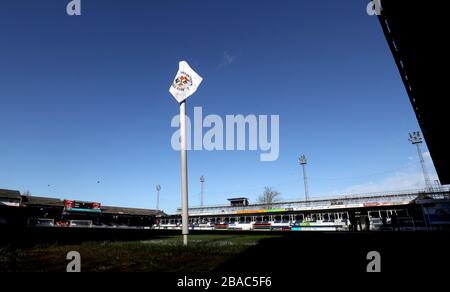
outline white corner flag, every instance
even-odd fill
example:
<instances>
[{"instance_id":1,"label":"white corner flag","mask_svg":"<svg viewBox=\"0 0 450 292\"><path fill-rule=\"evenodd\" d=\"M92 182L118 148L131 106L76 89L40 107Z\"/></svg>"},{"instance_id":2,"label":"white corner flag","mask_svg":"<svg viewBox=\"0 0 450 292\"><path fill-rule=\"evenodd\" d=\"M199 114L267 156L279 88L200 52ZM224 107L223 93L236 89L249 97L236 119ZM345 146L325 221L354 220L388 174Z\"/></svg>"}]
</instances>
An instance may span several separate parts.
<instances>
[{"instance_id":1,"label":"white corner flag","mask_svg":"<svg viewBox=\"0 0 450 292\"><path fill-rule=\"evenodd\" d=\"M190 96L195 93L203 78L196 73L188 64L186 61L180 61L179 64L179 69L173 82L169 90L170 93L174 96L178 103L182 102Z\"/></svg>"}]
</instances>

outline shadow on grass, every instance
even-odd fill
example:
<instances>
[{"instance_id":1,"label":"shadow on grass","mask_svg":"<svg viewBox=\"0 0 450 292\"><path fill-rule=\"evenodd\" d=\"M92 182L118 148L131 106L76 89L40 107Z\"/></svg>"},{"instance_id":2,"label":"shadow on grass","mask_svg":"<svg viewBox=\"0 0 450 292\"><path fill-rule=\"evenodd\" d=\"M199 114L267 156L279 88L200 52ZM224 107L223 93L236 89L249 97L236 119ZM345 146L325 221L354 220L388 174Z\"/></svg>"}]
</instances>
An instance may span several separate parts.
<instances>
[{"instance_id":1,"label":"shadow on grass","mask_svg":"<svg viewBox=\"0 0 450 292\"><path fill-rule=\"evenodd\" d=\"M300 273L320 273L343 274L365 272L368 262L367 255L371 250L380 252L382 271L391 273L408 272L444 272L449 269L445 267L450 259L450 233L405 232L340 233L299 232L284 235L280 237L262 239L258 244L247 249L219 266L215 271L220 272L273 272Z\"/></svg>"}]
</instances>

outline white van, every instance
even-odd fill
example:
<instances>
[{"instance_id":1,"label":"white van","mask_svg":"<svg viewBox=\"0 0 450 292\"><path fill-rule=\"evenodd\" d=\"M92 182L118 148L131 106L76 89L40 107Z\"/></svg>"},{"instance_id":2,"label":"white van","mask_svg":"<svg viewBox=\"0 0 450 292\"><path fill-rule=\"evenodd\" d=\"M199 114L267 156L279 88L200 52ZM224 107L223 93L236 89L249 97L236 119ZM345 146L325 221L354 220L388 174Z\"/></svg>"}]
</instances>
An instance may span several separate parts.
<instances>
[{"instance_id":1,"label":"white van","mask_svg":"<svg viewBox=\"0 0 450 292\"><path fill-rule=\"evenodd\" d=\"M92 227L92 221L90 220L70 220L69 223L69 227L79 227L88 228Z\"/></svg>"}]
</instances>

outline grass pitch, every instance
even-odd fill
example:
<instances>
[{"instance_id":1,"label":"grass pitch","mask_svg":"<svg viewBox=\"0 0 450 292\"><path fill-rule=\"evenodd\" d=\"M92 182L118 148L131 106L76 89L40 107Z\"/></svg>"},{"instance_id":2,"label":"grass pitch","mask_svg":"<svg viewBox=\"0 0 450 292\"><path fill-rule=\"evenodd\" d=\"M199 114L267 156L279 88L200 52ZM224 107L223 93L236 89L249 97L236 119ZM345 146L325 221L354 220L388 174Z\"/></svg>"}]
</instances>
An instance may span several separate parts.
<instances>
[{"instance_id":1,"label":"grass pitch","mask_svg":"<svg viewBox=\"0 0 450 292\"><path fill-rule=\"evenodd\" d=\"M65 257L69 251L78 251L81 256L81 270L85 272L111 271L144 272L166 271L175 272L205 272L214 270L227 261L248 249L249 247L257 245L260 240L266 238L273 238L277 235L265 235L261 234L247 235L228 235L217 234L213 235L189 235L189 247L182 246L182 236L165 236L147 240L135 241L122 241L84 242L80 244L41 244L29 247L19 247L8 246L0 247L0 271L47 272L65 272L68 261Z\"/></svg>"}]
</instances>

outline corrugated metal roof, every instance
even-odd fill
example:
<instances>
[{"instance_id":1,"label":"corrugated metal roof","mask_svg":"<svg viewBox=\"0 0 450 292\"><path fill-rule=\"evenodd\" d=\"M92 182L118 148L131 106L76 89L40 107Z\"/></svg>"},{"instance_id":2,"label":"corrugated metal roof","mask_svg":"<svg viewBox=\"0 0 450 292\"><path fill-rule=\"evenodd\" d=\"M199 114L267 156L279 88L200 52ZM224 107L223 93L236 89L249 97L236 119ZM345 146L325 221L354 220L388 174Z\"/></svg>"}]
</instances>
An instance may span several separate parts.
<instances>
[{"instance_id":1,"label":"corrugated metal roof","mask_svg":"<svg viewBox=\"0 0 450 292\"><path fill-rule=\"evenodd\" d=\"M450 146L448 138L448 111L447 101L445 97L448 93L448 86L445 62L449 59L446 45L448 33L448 2L435 0L422 1L400 0L393 1L382 1L382 12L379 18L382 28L396 63L429 150L435 167L442 184L450 184ZM407 137L405 132L405 144Z\"/></svg>"},{"instance_id":2,"label":"corrugated metal roof","mask_svg":"<svg viewBox=\"0 0 450 292\"><path fill-rule=\"evenodd\" d=\"M20 200L21 198L20 192L16 190L0 189L0 198L2 198L15 199Z\"/></svg>"},{"instance_id":3,"label":"corrugated metal roof","mask_svg":"<svg viewBox=\"0 0 450 292\"><path fill-rule=\"evenodd\" d=\"M0 198L4 198L22 200L22 203L26 206L36 206L53 207L64 208L64 200L56 198L45 197L31 196L21 196L20 192L15 190L0 189ZM130 215L137 216L153 216L160 215L165 216L166 214L162 211L150 209L132 208L109 206L102 206L101 209L104 214Z\"/></svg>"},{"instance_id":4,"label":"corrugated metal roof","mask_svg":"<svg viewBox=\"0 0 450 292\"><path fill-rule=\"evenodd\" d=\"M22 202L26 205L36 205L43 206L60 207L64 207L64 205L63 200L55 198L42 197L32 196L23 196L22 198Z\"/></svg>"},{"instance_id":5,"label":"corrugated metal roof","mask_svg":"<svg viewBox=\"0 0 450 292\"><path fill-rule=\"evenodd\" d=\"M158 210L147 209L131 208L118 207L108 206L102 206L101 209L103 214L116 214L144 216L146 216L165 215L164 213Z\"/></svg>"}]
</instances>

